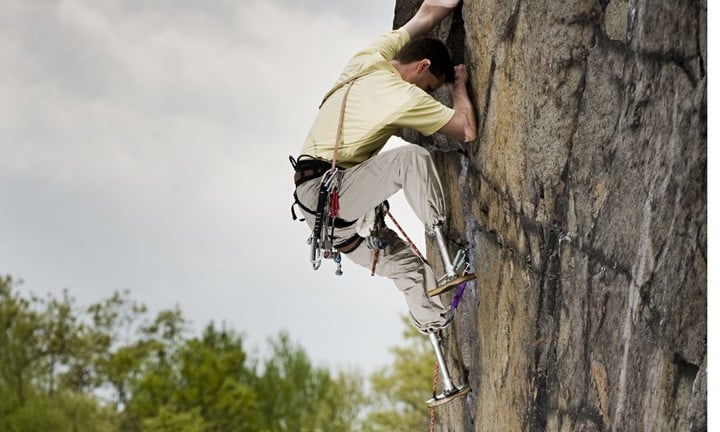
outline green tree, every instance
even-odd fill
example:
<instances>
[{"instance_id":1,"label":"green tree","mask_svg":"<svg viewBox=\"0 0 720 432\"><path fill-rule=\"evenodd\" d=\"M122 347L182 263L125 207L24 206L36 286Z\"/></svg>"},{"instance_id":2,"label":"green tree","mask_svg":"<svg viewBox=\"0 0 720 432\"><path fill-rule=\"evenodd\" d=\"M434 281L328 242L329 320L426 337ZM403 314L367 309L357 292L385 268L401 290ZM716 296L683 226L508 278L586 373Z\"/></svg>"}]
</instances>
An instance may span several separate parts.
<instances>
[{"instance_id":1,"label":"green tree","mask_svg":"<svg viewBox=\"0 0 720 432\"><path fill-rule=\"evenodd\" d=\"M79 342L76 336L83 327L78 322L73 301L65 292L60 300L50 297L43 299L32 296L25 298L14 290L15 282L9 277L0 277L0 430L29 432L36 431L75 431L79 430L106 431L116 430L117 416L115 412L101 405L95 397L66 388L58 378L61 370L66 369L76 355Z\"/></svg>"},{"instance_id":2,"label":"green tree","mask_svg":"<svg viewBox=\"0 0 720 432\"><path fill-rule=\"evenodd\" d=\"M178 308L160 311L151 322L143 325L128 325L135 329L136 334L131 342L110 351L108 355L102 359L102 374L115 391L117 407L122 410L122 429L128 431L142 431L146 419L156 419L162 426L172 413L183 414L173 407L174 397L177 392L179 384L177 358L178 352L186 342L187 322ZM144 313L144 308L132 307L130 311Z\"/></svg>"},{"instance_id":3,"label":"green tree","mask_svg":"<svg viewBox=\"0 0 720 432\"><path fill-rule=\"evenodd\" d=\"M247 356L244 350L241 336L228 329L217 330L212 323L205 328L202 337L189 340L179 352L178 359L180 384L174 399L178 407L185 410L197 408L200 414L208 423L212 431L256 431L259 416L256 393L252 385L254 370L249 366Z\"/></svg>"},{"instance_id":4,"label":"green tree","mask_svg":"<svg viewBox=\"0 0 720 432\"><path fill-rule=\"evenodd\" d=\"M197 410L193 410L181 412L176 412L167 407L161 407L156 415L152 417L143 420L143 432L204 432L209 430L205 421Z\"/></svg>"},{"instance_id":5,"label":"green tree","mask_svg":"<svg viewBox=\"0 0 720 432\"><path fill-rule=\"evenodd\" d=\"M11 432L55 431L194 432L359 431L357 418L364 406L361 375L348 372L332 374L327 368L315 366L301 347L292 343L285 331L270 342L271 356L262 362L248 358L241 335L232 330L208 325L200 337L187 338L187 322L177 308L159 312L152 320L148 320L146 307L131 300L128 292L118 293L86 308L78 308L67 292L60 297L40 298L18 294L11 277L0 277L0 430Z\"/></svg>"},{"instance_id":6,"label":"green tree","mask_svg":"<svg viewBox=\"0 0 720 432\"><path fill-rule=\"evenodd\" d=\"M270 340L272 356L262 364L263 373L259 375L256 387L262 415L262 430L269 432L296 431L301 432L330 431L354 431L357 417L364 401L361 378L357 374L342 373L334 380L327 368L313 366L304 350L291 342L287 332L281 332L276 340Z\"/></svg>"},{"instance_id":7,"label":"green tree","mask_svg":"<svg viewBox=\"0 0 720 432\"><path fill-rule=\"evenodd\" d=\"M63 291L62 298L58 299L50 297L44 300L35 298L35 304L41 311L37 315L40 327L38 332L37 347L41 353L39 361L45 373L40 376L39 384L44 387L49 395L53 395L58 388L57 378L58 374L58 368L67 365L76 354L81 343L77 336L83 327L78 321L74 304L74 299L70 297L67 291Z\"/></svg>"},{"instance_id":8,"label":"green tree","mask_svg":"<svg viewBox=\"0 0 720 432\"><path fill-rule=\"evenodd\" d=\"M15 295L13 291L13 280L8 277L0 277L0 384L4 389L3 408L23 406L27 401L31 388L32 381L38 373L39 362L43 354L39 341L42 328L42 322L39 314L32 309L30 300Z\"/></svg>"},{"instance_id":9,"label":"green tree","mask_svg":"<svg viewBox=\"0 0 720 432\"><path fill-rule=\"evenodd\" d=\"M391 348L394 359L392 365L383 368L372 374L371 379L372 397L369 412L363 424L362 432L397 432L429 430L429 411L424 403L432 394L435 361L431 346L424 335L418 332L408 319L404 319L405 327L403 335L408 344Z\"/></svg>"},{"instance_id":10,"label":"green tree","mask_svg":"<svg viewBox=\"0 0 720 432\"><path fill-rule=\"evenodd\" d=\"M164 311L150 325L142 327L143 339L116 351L112 363L119 372L118 376L127 378L125 387L128 395L123 414L123 429L129 431L142 431L151 426L155 428L168 427L187 416L199 419L203 422L187 422L208 431L257 431L258 413L255 391L251 384L254 380L254 371L250 366L239 334L227 329L218 330L212 323L206 327L201 337L184 339L184 320L178 311Z\"/></svg>"}]
</instances>

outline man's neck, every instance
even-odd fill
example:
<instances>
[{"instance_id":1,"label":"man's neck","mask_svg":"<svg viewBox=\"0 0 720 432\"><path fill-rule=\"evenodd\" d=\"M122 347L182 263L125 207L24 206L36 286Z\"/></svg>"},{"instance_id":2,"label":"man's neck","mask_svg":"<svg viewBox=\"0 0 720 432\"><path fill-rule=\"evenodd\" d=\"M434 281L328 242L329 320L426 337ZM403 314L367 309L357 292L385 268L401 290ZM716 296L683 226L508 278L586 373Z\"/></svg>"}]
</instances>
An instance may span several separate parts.
<instances>
[{"instance_id":1,"label":"man's neck","mask_svg":"<svg viewBox=\"0 0 720 432\"><path fill-rule=\"evenodd\" d=\"M409 65L404 64L398 61L393 59L394 60L390 60L390 64L396 69L402 78L403 80L407 81L408 75L408 71L409 73L410 69Z\"/></svg>"}]
</instances>

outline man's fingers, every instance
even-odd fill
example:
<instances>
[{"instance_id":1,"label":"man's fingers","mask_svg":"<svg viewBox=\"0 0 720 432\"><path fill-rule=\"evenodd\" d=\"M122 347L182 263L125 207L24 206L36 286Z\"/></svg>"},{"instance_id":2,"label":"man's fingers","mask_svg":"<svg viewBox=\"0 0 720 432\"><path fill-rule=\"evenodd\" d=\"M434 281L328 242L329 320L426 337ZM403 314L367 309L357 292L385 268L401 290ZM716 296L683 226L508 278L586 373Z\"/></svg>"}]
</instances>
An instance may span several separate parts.
<instances>
[{"instance_id":1,"label":"man's fingers","mask_svg":"<svg viewBox=\"0 0 720 432\"><path fill-rule=\"evenodd\" d=\"M465 82L467 78L467 70L464 64L459 65L455 66L455 74L456 82L458 81Z\"/></svg>"}]
</instances>

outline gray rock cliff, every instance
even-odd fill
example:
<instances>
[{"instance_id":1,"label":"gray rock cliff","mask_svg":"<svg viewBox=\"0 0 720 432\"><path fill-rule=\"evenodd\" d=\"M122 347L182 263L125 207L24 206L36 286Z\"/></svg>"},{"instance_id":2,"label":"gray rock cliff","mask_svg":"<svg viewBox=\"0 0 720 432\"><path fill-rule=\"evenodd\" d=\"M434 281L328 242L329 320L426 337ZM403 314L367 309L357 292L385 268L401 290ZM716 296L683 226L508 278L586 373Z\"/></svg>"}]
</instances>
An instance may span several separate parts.
<instances>
[{"instance_id":1,"label":"gray rock cliff","mask_svg":"<svg viewBox=\"0 0 720 432\"><path fill-rule=\"evenodd\" d=\"M465 400L449 404L438 411L438 431L698 431L706 429L707 167L706 1L691 1L475 0L466 2L439 27L436 36L446 40L457 62L469 65L471 95L477 108L479 138L464 147L437 136L426 139L407 132L404 137L433 149L435 160L444 182L449 210L448 241L454 247L468 246L477 279L466 291L459 315L444 343L454 366L453 375L463 377L473 390ZM420 5L420 0L397 0L394 26L405 23ZM440 261L429 240L430 254L439 269Z\"/></svg>"}]
</instances>

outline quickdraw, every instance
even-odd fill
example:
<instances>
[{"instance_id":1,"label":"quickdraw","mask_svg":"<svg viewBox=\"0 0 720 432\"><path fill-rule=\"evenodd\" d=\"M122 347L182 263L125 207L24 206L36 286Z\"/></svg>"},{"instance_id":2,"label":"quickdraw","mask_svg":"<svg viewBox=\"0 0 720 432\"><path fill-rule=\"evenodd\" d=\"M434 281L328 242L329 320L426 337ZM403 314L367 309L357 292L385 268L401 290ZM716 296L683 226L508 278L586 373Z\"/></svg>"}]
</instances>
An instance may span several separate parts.
<instances>
[{"instance_id":1,"label":"quickdraw","mask_svg":"<svg viewBox=\"0 0 720 432\"><path fill-rule=\"evenodd\" d=\"M340 186L342 175L342 171L335 168L326 172L322 177L315 216L315 222L312 234L308 241L311 247L311 262L314 270L319 269L322 259L332 259L336 264L336 275L342 275L341 260L340 252L335 249L333 245L335 223L339 210L339 204L338 191Z\"/></svg>"}]
</instances>

